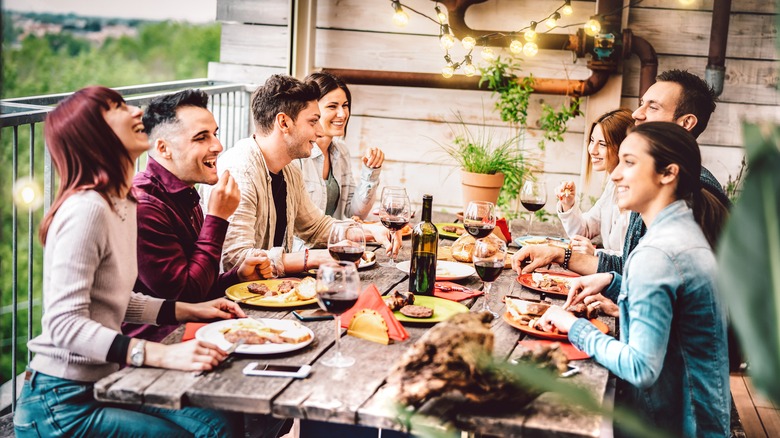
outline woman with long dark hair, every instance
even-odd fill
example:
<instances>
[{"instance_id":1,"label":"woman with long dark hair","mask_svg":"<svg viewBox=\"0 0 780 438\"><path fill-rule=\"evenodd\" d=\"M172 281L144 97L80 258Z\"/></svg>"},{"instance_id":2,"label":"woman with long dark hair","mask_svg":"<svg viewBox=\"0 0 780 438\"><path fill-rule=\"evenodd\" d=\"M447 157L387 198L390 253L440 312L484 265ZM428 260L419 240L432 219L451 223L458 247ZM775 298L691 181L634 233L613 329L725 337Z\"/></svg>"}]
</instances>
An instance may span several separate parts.
<instances>
[{"instance_id":1,"label":"woman with long dark hair","mask_svg":"<svg viewBox=\"0 0 780 438\"><path fill-rule=\"evenodd\" d=\"M700 184L701 158L696 140L684 129L674 123L648 122L635 127L620 146L620 163L612 173L617 192L618 206L638 212L649 230L627 259L623 276L616 273L594 274L572 282L568 304L583 301L585 297L602 291L617 297L620 319L620 341L602 333L586 319L578 318L558 307L551 307L540 320L541 328L549 330L555 327L567 333L570 341L620 378L616 402L631 406L652 424L680 436L693 437L711 436L728 437L730 432L730 399L725 311L716 292L716 262L713 249L727 213L726 207Z\"/></svg>"},{"instance_id":2,"label":"woman with long dark hair","mask_svg":"<svg viewBox=\"0 0 780 438\"><path fill-rule=\"evenodd\" d=\"M47 117L45 128L46 143L60 178L60 185L56 200L42 222L40 236L44 246L44 264L42 333L27 344L35 355L29 366L14 418L15 436L232 436L234 426L241 427L226 415L216 411L194 408L175 410L102 404L93 399L93 383L127 365L186 370L210 370L226 358L226 353L213 344L197 341L166 345L130 338L121 334L120 324L124 321L157 324L191 320L245 316L237 305L224 299L196 304L165 301L131 291L137 275L136 254L136 204L130 192L134 161L150 147L141 120L142 110L127 104L117 92L103 87L89 87L78 91L58 105Z\"/></svg>"}]
</instances>

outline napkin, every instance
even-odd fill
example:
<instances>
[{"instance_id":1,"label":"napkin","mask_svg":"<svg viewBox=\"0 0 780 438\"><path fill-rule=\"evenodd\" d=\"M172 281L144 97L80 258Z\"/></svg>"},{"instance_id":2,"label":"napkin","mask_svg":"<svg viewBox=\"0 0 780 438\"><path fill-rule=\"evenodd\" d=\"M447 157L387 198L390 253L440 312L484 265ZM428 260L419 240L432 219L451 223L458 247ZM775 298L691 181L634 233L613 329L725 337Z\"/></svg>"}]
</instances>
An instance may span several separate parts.
<instances>
[{"instance_id":1,"label":"napkin","mask_svg":"<svg viewBox=\"0 0 780 438\"><path fill-rule=\"evenodd\" d=\"M496 226L494 230L494 234L499 235L497 236L501 238L506 242L512 242L511 234L509 230L508 224L505 218L498 218L496 221Z\"/></svg>"},{"instance_id":2,"label":"napkin","mask_svg":"<svg viewBox=\"0 0 780 438\"><path fill-rule=\"evenodd\" d=\"M408 332L404 328L384 302L376 286L371 284L362 293L354 306L341 315L341 324L343 328L348 329L353 316L359 311L363 309L370 309L376 311L386 323L388 332L389 338L398 341L406 340L409 336Z\"/></svg>"},{"instance_id":3,"label":"napkin","mask_svg":"<svg viewBox=\"0 0 780 438\"><path fill-rule=\"evenodd\" d=\"M206 323L201 323L189 322L185 324L185 328L184 333L182 337L182 342L184 342L195 338L195 334L197 330L208 324Z\"/></svg>"},{"instance_id":4,"label":"napkin","mask_svg":"<svg viewBox=\"0 0 780 438\"><path fill-rule=\"evenodd\" d=\"M551 344L555 342L560 342L560 349L566 356L570 360L579 360L588 359L590 356L586 353L579 350L571 344L567 342L563 342L546 340L525 340L519 341L519 345L533 350L539 347Z\"/></svg>"},{"instance_id":5,"label":"napkin","mask_svg":"<svg viewBox=\"0 0 780 438\"><path fill-rule=\"evenodd\" d=\"M466 299L481 295L485 292L478 290L470 289L456 283L448 282L436 282L434 286L434 296L436 297L454 301L462 301ZM456 289L454 290L446 290L449 288ZM464 289L466 290L459 290Z\"/></svg>"}]
</instances>

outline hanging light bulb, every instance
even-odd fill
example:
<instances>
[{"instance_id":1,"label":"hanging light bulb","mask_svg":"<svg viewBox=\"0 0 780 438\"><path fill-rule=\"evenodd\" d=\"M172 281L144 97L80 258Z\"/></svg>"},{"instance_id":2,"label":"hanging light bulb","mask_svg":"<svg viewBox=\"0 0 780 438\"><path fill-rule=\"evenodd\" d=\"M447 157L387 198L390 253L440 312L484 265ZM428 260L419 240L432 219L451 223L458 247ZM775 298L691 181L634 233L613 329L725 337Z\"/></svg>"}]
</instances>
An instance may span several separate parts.
<instances>
[{"instance_id":1,"label":"hanging light bulb","mask_svg":"<svg viewBox=\"0 0 780 438\"><path fill-rule=\"evenodd\" d=\"M441 27L440 45L443 49L448 50L454 46L455 42L455 38L450 32L449 25L444 23Z\"/></svg>"},{"instance_id":2,"label":"hanging light bulb","mask_svg":"<svg viewBox=\"0 0 780 438\"><path fill-rule=\"evenodd\" d=\"M495 60L496 59L496 55L494 51L490 48L488 47L484 47L481 52L481 56L484 60L489 61Z\"/></svg>"},{"instance_id":3,"label":"hanging light bulb","mask_svg":"<svg viewBox=\"0 0 780 438\"><path fill-rule=\"evenodd\" d=\"M442 68L442 69L441 73L444 78L451 78L454 74L454 69L455 71L453 64L452 65L451 63Z\"/></svg>"},{"instance_id":4,"label":"hanging light bulb","mask_svg":"<svg viewBox=\"0 0 780 438\"><path fill-rule=\"evenodd\" d=\"M447 16L438 5L436 6L435 7L435 12L440 23L443 24L447 21Z\"/></svg>"},{"instance_id":5,"label":"hanging light bulb","mask_svg":"<svg viewBox=\"0 0 780 438\"><path fill-rule=\"evenodd\" d=\"M512 40L510 44L509 48L512 53L517 54L521 53L523 49L523 43L517 40Z\"/></svg>"},{"instance_id":6,"label":"hanging light bulb","mask_svg":"<svg viewBox=\"0 0 780 438\"><path fill-rule=\"evenodd\" d=\"M473 76L476 72L476 68L472 63L472 59L471 55L466 55L464 60L463 71L463 72L465 76L469 77Z\"/></svg>"},{"instance_id":7,"label":"hanging light bulb","mask_svg":"<svg viewBox=\"0 0 780 438\"><path fill-rule=\"evenodd\" d=\"M597 20L597 16L592 16L586 23L584 27L585 33L590 36L594 36L598 35L601 29L601 23Z\"/></svg>"},{"instance_id":8,"label":"hanging light bulb","mask_svg":"<svg viewBox=\"0 0 780 438\"><path fill-rule=\"evenodd\" d=\"M564 5L561 9L561 13L564 15L568 16L572 14L573 13L573 9L571 5L571 0L566 0Z\"/></svg>"},{"instance_id":9,"label":"hanging light bulb","mask_svg":"<svg viewBox=\"0 0 780 438\"><path fill-rule=\"evenodd\" d=\"M17 207L27 210L35 210L43 204L43 197L39 185L32 179L28 177L24 177L17 180L13 185L13 200Z\"/></svg>"},{"instance_id":10,"label":"hanging light bulb","mask_svg":"<svg viewBox=\"0 0 780 438\"><path fill-rule=\"evenodd\" d=\"M679 3L684 6L689 6L693 4L696 0L679 0Z\"/></svg>"},{"instance_id":11,"label":"hanging light bulb","mask_svg":"<svg viewBox=\"0 0 780 438\"><path fill-rule=\"evenodd\" d=\"M538 52L538 47L536 43L532 42L527 42L523 47L523 54L528 57L532 57L536 55Z\"/></svg>"},{"instance_id":12,"label":"hanging light bulb","mask_svg":"<svg viewBox=\"0 0 780 438\"><path fill-rule=\"evenodd\" d=\"M531 42L535 40L537 36L536 30L537 24L536 22L531 22L529 29L525 31L524 35L524 39L528 42Z\"/></svg>"},{"instance_id":13,"label":"hanging light bulb","mask_svg":"<svg viewBox=\"0 0 780 438\"><path fill-rule=\"evenodd\" d=\"M476 46L476 41L473 37L469 36L468 36L464 38L463 38L461 42L465 50L470 51Z\"/></svg>"},{"instance_id":14,"label":"hanging light bulb","mask_svg":"<svg viewBox=\"0 0 780 438\"><path fill-rule=\"evenodd\" d=\"M548 28L551 29L555 28L557 25L557 20L561 18L561 15L557 12L556 12L546 20L545 23Z\"/></svg>"},{"instance_id":15,"label":"hanging light bulb","mask_svg":"<svg viewBox=\"0 0 780 438\"><path fill-rule=\"evenodd\" d=\"M392 5L395 11L392 20L395 25L399 27L404 27L408 24L409 18L408 14L404 11L399 1L397 0L393 0Z\"/></svg>"}]
</instances>

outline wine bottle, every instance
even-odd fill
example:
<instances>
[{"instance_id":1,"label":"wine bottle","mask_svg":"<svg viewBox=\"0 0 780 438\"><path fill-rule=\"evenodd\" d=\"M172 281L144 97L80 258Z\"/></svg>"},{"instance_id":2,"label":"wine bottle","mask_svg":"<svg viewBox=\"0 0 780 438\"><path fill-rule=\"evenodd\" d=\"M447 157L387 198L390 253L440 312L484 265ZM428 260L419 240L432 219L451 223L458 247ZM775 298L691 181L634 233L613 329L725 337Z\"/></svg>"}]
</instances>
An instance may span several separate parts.
<instances>
[{"instance_id":1,"label":"wine bottle","mask_svg":"<svg viewBox=\"0 0 780 438\"><path fill-rule=\"evenodd\" d=\"M412 232L411 263L409 277L409 291L421 295L428 295L432 297L436 275L436 268L438 241L438 232L431 220L432 212L432 195L425 194L423 198L422 221L415 226Z\"/></svg>"}]
</instances>

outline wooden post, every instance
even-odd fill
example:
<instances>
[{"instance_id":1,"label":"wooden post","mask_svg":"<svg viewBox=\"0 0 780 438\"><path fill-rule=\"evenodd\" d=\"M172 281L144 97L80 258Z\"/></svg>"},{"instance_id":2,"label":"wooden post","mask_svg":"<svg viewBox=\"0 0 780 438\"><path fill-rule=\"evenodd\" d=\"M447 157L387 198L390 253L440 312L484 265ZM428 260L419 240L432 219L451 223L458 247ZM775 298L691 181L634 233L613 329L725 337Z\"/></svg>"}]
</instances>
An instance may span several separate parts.
<instances>
[{"instance_id":1,"label":"wooden post","mask_svg":"<svg viewBox=\"0 0 780 438\"><path fill-rule=\"evenodd\" d=\"M289 46L288 69L287 67L288 74L297 78L302 79L313 70L316 45L315 37L316 33L316 20L317 0L289 0L290 11L288 25L290 39Z\"/></svg>"}]
</instances>

